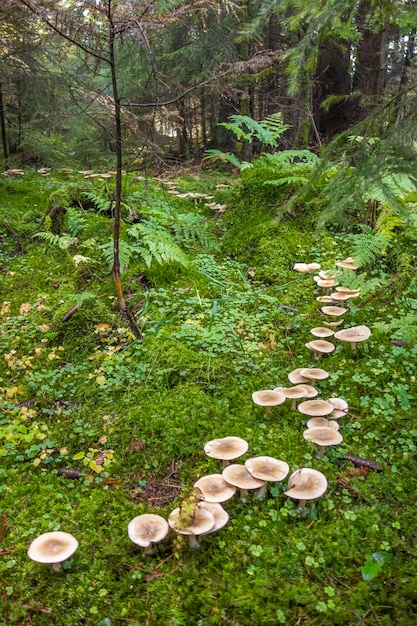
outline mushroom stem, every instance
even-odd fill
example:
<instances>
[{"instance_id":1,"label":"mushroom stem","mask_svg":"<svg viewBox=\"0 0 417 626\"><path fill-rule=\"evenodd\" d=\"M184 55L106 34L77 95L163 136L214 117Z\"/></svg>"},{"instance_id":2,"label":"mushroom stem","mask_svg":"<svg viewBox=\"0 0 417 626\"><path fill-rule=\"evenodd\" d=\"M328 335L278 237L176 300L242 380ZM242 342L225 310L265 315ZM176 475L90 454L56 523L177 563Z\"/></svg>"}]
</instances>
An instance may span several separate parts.
<instances>
[{"instance_id":1,"label":"mushroom stem","mask_svg":"<svg viewBox=\"0 0 417 626\"><path fill-rule=\"evenodd\" d=\"M53 563L51 569L55 572L61 572L62 570L62 562L57 562L59 563Z\"/></svg>"},{"instance_id":2,"label":"mushroom stem","mask_svg":"<svg viewBox=\"0 0 417 626\"><path fill-rule=\"evenodd\" d=\"M223 460L222 461L222 467L224 468L230 465L230 461L225 459Z\"/></svg>"},{"instance_id":3,"label":"mushroom stem","mask_svg":"<svg viewBox=\"0 0 417 626\"><path fill-rule=\"evenodd\" d=\"M247 501L248 491L247 489L240 488L240 500L245 503Z\"/></svg>"},{"instance_id":4,"label":"mushroom stem","mask_svg":"<svg viewBox=\"0 0 417 626\"><path fill-rule=\"evenodd\" d=\"M357 343L355 342L350 342L350 346L352 350L356 350Z\"/></svg>"},{"instance_id":5,"label":"mushroom stem","mask_svg":"<svg viewBox=\"0 0 417 626\"><path fill-rule=\"evenodd\" d=\"M322 459L324 457L325 451L325 446L318 446L317 449L317 459Z\"/></svg>"},{"instance_id":6,"label":"mushroom stem","mask_svg":"<svg viewBox=\"0 0 417 626\"><path fill-rule=\"evenodd\" d=\"M272 406L266 406L264 407L265 413L270 413L272 409Z\"/></svg>"},{"instance_id":7,"label":"mushroom stem","mask_svg":"<svg viewBox=\"0 0 417 626\"><path fill-rule=\"evenodd\" d=\"M315 351L314 352L314 356L316 360L320 359L322 355L322 353Z\"/></svg>"},{"instance_id":8,"label":"mushroom stem","mask_svg":"<svg viewBox=\"0 0 417 626\"><path fill-rule=\"evenodd\" d=\"M291 405L291 410L296 410L297 406L296 405L296 398L294 398L293 400L292 398Z\"/></svg>"},{"instance_id":9,"label":"mushroom stem","mask_svg":"<svg viewBox=\"0 0 417 626\"><path fill-rule=\"evenodd\" d=\"M194 535L189 535L189 546L192 548L199 548L200 546L199 542L196 536Z\"/></svg>"},{"instance_id":10,"label":"mushroom stem","mask_svg":"<svg viewBox=\"0 0 417 626\"><path fill-rule=\"evenodd\" d=\"M255 497L258 499L262 499L266 496L267 490L267 482L265 482L255 493Z\"/></svg>"},{"instance_id":11,"label":"mushroom stem","mask_svg":"<svg viewBox=\"0 0 417 626\"><path fill-rule=\"evenodd\" d=\"M297 511L301 513L304 513L307 502L307 500L299 500L298 503L297 507Z\"/></svg>"}]
</instances>

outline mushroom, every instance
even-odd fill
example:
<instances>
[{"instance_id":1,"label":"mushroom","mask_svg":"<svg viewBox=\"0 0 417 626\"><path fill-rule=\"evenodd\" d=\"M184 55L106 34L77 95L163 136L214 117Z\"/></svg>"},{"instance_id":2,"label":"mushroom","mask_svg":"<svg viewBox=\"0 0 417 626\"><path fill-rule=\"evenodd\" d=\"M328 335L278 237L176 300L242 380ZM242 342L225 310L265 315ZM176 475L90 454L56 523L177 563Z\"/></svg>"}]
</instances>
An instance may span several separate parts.
<instances>
[{"instance_id":1,"label":"mushroom","mask_svg":"<svg viewBox=\"0 0 417 626\"><path fill-rule=\"evenodd\" d=\"M201 535L204 535L212 533L218 530L226 525L229 519L229 515L226 510L222 507L220 503L214 502L210 502L206 500L198 503L198 507L209 511L213 515L215 522L214 526L209 530L205 532L201 533Z\"/></svg>"},{"instance_id":2,"label":"mushroom","mask_svg":"<svg viewBox=\"0 0 417 626\"><path fill-rule=\"evenodd\" d=\"M332 317L337 317L342 315L347 312L347 309L343 308L344 307L330 306L326 306L321 308L321 311L326 314L331 316Z\"/></svg>"},{"instance_id":3,"label":"mushroom","mask_svg":"<svg viewBox=\"0 0 417 626\"><path fill-rule=\"evenodd\" d=\"M311 419L307 421L307 428L312 429L310 428L315 428L324 427L331 428L335 430L339 430L339 425L336 421L330 420L324 417L312 417Z\"/></svg>"},{"instance_id":4,"label":"mushroom","mask_svg":"<svg viewBox=\"0 0 417 626\"><path fill-rule=\"evenodd\" d=\"M266 412L269 412L273 406L277 406L285 402L285 396L281 393L276 391L270 390L260 390L262 391L257 391L252 394L252 398L254 403L260 406L264 407Z\"/></svg>"},{"instance_id":5,"label":"mushroom","mask_svg":"<svg viewBox=\"0 0 417 626\"><path fill-rule=\"evenodd\" d=\"M331 295L322 295L324 296L320 296L316 297L316 300L323 303L329 303L333 302L333 297L332 299Z\"/></svg>"},{"instance_id":6,"label":"mushroom","mask_svg":"<svg viewBox=\"0 0 417 626\"><path fill-rule=\"evenodd\" d=\"M323 380L329 377L329 373L323 369L319 368L301 368L301 376L305 378L307 383L310 383L314 385L315 381L319 380Z\"/></svg>"},{"instance_id":7,"label":"mushroom","mask_svg":"<svg viewBox=\"0 0 417 626\"><path fill-rule=\"evenodd\" d=\"M329 402L324 401L319 399L309 400L302 403L298 405L298 411L303 414L314 417L319 416L324 417L322 416L328 415L334 410L334 406Z\"/></svg>"},{"instance_id":8,"label":"mushroom","mask_svg":"<svg viewBox=\"0 0 417 626\"><path fill-rule=\"evenodd\" d=\"M54 571L61 571L61 566L63 562L69 559L79 546L78 542L75 537L68 533L60 531L53 531L42 534L32 541L28 549L27 554L33 561L40 563L51 564Z\"/></svg>"},{"instance_id":9,"label":"mushroom","mask_svg":"<svg viewBox=\"0 0 417 626\"><path fill-rule=\"evenodd\" d=\"M334 411L328 415L334 419L338 419L346 415L348 411L348 403L344 400L340 398L329 398L328 400L334 407Z\"/></svg>"},{"instance_id":10,"label":"mushroom","mask_svg":"<svg viewBox=\"0 0 417 626\"><path fill-rule=\"evenodd\" d=\"M315 358L317 359L321 358L323 354L328 354L334 351L336 347L332 343L325 340L315 340L305 344L305 346L311 350L313 350Z\"/></svg>"},{"instance_id":11,"label":"mushroom","mask_svg":"<svg viewBox=\"0 0 417 626\"><path fill-rule=\"evenodd\" d=\"M263 486L263 481L254 477L249 471L245 465L233 464L226 467L223 471L223 476L226 482L239 488L240 492L240 498L242 502L246 502L247 492L249 490L258 489Z\"/></svg>"},{"instance_id":12,"label":"mushroom","mask_svg":"<svg viewBox=\"0 0 417 626\"><path fill-rule=\"evenodd\" d=\"M225 481L222 474L213 474L204 476L195 482L194 487L200 489L203 495L205 502L218 503L223 502L232 498L236 491L236 488Z\"/></svg>"},{"instance_id":13,"label":"mushroom","mask_svg":"<svg viewBox=\"0 0 417 626\"><path fill-rule=\"evenodd\" d=\"M338 292L348 294L354 297L358 296L360 293L360 289L351 289L347 287L341 286L335 288L336 292Z\"/></svg>"},{"instance_id":14,"label":"mushroom","mask_svg":"<svg viewBox=\"0 0 417 626\"><path fill-rule=\"evenodd\" d=\"M284 395L286 399L291 399L291 409L296 411L296 400L305 397L307 392L303 388L296 386L288 388L281 388L280 392Z\"/></svg>"},{"instance_id":15,"label":"mushroom","mask_svg":"<svg viewBox=\"0 0 417 626\"><path fill-rule=\"evenodd\" d=\"M333 335L334 333L335 332L330 329L325 327L316 327L312 329L311 328L310 333L317 337L321 338L325 338Z\"/></svg>"},{"instance_id":16,"label":"mushroom","mask_svg":"<svg viewBox=\"0 0 417 626\"><path fill-rule=\"evenodd\" d=\"M358 269L358 267L355 263L354 259L351 257L349 257L341 261L335 263L336 267L343 269L349 269L354 270Z\"/></svg>"},{"instance_id":17,"label":"mushroom","mask_svg":"<svg viewBox=\"0 0 417 626\"><path fill-rule=\"evenodd\" d=\"M343 329L335 333L335 338L341 341L345 341L349 343L352 350L355 350L357 343L365 340L369 338L371 334L370 329L364 325Z\"/></svg>"},{"instance_id":18,"label":"mushroom","mask_svg":"<svg viewBox=\"0 0 417 626\"><path fill-rule=\"evenodd\" d=\"M295 385L300 383L304 383L308 382L308 380L305 376L301 375L301 371L305 368L297 368L288 374L288 378L291 383Z\"/></svg>"},{"instance_id":19,"label":"mushroom","mask_svg":"<svg viewBox=\"0 0 417 626\"><path fill-rule=\"evenodd\" d=\"M316 282L318 286L323 288L327 290L329 290L334 287L339 283L333 279L320 279L316 281Z\"/></svg>"},{"instance_id":20,"label":"mushroom","mask_svg":"<svg viewBox=\"0 0 417 626\"><path fill-rule=\"evenodd\" d=\"M238 437L232 436L209 441L204 447L204 450L207 456L217 459L222 460L224 468L228 465L230 460L233 460L243 455L248 449L248 443L244 440Z\"/></svg>"},{"instance_id":21,"label":"mushroom","mask_svg":"<svg viewBox=\"0 0 417 626\"><path fill-rule=\"evenodd\" d=\"M341 325L344 321L344 319L340 319L342 320L328 322L326 321L323 322L325 325L333 328Z\"/></svg>"},{"instance_id":22,"label":"mushroom","mask_svg":"<svg viewBox=\"0 0 417 626\"><path fill-rule=\"evenodd\" d=\"M244 464L254 478L265 481L256 494L256 497L260 499L265 496L268 482L278 482L283 480L287 475L289 471L289 465L284 461L267 456L261 456L248 459Z\"/></svg>"},{"instance_id":23,"label":"mushroom","mask_svg":"<svg viewBox=\"0 0 417 626\"><path fill-rule=\"evenodd\" d=\"M310 440L318 446L318 453L317 458L323 458L326 446L336 445L342 442L343 438L341 434L336 430L332 428L328 427L315 427L313 428L309 428L303 432L304 439Z\"/></svg>"},{"instance_id":24,"label":"mushroom","mask_svg":"<svg viewBox=\"0 0 417 626\"><path fill-rule=\"evenodd\" d=\"M333 301L346 301L350 299L359 295L359 291L357 294L352 294L344 292L339 292L335 292L330 294L331 297Z\"/></svg>"},{"instance_id":25,"label":"mushroom","mask_svg":"<svg viewBox=\"0 0 417 626\"><path fill-rule=\"evenodd\" d=\"M316 278L327 280L330 280L335 278L335 276L339 273L335 270L322 270L318 273L318 277L315 278L316 281Z\"/></svg>"},{"instance_id":26,"label":"mushroom","mask_svg":"<svg viewBox=\"0 0 417 626\"><path fill-rule=\"evenodd\" d=\"M304 509L306 502L318 498L324 494L327 489L327 478L320 472L310 468L302 468L295 471L290 477L288 483L288 490L284 494L292 498L298 500L298 510L301 511Z\"/></svg>"},{"instance_id":27,"label":"mushroom","mask_svg":"<svg viewBox=\"0 0 417 626\"><path fill-rule=\"evenodd\" d=\"M182 514L181 507L174 509L170 514L168 518L168 524L176 532L180 534L187 535L189 538L189 545L193 548L198 548L199 544L197 536L205 534L214 528L216 522L213 513L206 508L202 508L197 505L194 509L191 514Z\"/></svg>"},{"instance_id":28,"label":"mushroom","mask_svg":"<svg viewBox=\"0 0 417 626\"><path fill-rule=\"evenodd\" d=\"M315 262L307 264L307 266L309 270L309 272L313 272L321 269L321 265L318 263Z\"/></svg>"},{"instance_id":29,"label":"mushroom","mask_svg":"<svg viewBox=\"0 0 417 626\"><path fill-rule=\"evenodd\" d=\"M310 272L310 270L307 264L303 263L297 263L293 266L293 270L294 270L302 274L306 274Z\"/></svg>"},{"instance_id":30,"label":"mushroom","mask_svg":"<svg viewBox=\"0 0 417 626\"><path fill-rule=\"evenodd\" d=\"M313 386L305 383L302 383L297 386L305 390L306 394L305 393L305 398L312 398L317 397L318 393L317 389Z\"/></svg>"},{"instance_id":31,"label":"mushroom","mask_svg":"<svg viewBox=\"0 0 417 626\"><path fill-rule=\"evenodd\" d=\"M158 514L143 514L133 518L128 525L128 535L132 542L144 548L146 552L150 553L152 549L152 544L162 541L167 535L169 530L169 526L166 520Z\"/></svg>"}]
</instances>

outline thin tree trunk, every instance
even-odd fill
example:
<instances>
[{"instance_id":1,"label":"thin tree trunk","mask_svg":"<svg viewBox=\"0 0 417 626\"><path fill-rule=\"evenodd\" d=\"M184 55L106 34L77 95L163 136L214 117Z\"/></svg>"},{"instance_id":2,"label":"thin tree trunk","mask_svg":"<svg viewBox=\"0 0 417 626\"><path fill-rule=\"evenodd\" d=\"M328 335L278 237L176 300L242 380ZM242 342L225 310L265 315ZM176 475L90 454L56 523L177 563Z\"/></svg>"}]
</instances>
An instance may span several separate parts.
<instances>
[{"instance_id":1,"label":"thin tree trunk","mask_svg":"<svg viewBox=\"0 0 417 626\"><path fill-rule=\"evenodd\" d=\"M0 82L0 121L2 140L3 153L4 167L6 170L8 167L8 150L6 130L5 109L4 110L3 95L2 85Z\"/></svg>"}]
</instances>

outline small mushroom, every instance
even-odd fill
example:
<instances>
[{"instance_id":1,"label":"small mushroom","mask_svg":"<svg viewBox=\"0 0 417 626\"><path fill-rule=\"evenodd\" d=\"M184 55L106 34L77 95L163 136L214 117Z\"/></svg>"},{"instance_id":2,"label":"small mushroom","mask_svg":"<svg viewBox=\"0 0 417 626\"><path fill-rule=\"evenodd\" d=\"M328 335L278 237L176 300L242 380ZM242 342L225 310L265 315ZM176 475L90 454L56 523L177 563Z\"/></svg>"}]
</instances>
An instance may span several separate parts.
<instances>
[{"instance_id":1,"label":"small mushroom","mask_svg":"<svg viewBox=\"0 0 417 626\"><path fill-rule=\"evenodd\" d=\"M226 482L239 488L240 492L240 498L242 502L246 502L247 492L249 490L258 489L263 486L263 481L253 477L245 465L233 464L226 467L223 471L223 476Z\"/></svg>"},{"instance_id":2,"label":"small mushroom","mask_svg":"<svg viewBox=\"0 0 417 626\"><path fill-rule=\"evenodd\" d=\"M322 496L327 491L327 478L320 472L310 468L302 468L295 471L290 477L288 483L288 490L284 494L292 498L298 500L298 510L303 511L307 501L316 499Z\"/></svg>"},{"instance_id":3,"label":"small mushroom","mask_svg":"<svg viewBox=\"0 0 417 626\"><path fill-rule=\"evenodd\" d=\"M214 528L216 522L213 513L206 508L203 508L196 506L191 514L182 515L181 507L174 509L170 514L168 518L168 524L173 530L179 534L187 535L189 538L189 545L193 548L199 548L199 543L197 537L207 533Z\"/></svg>"},{"instance_id":4,"label":"small mushroom","mask_svg":"<svg viewBox=\"0 0 417 626\"><path fill-rule=\"evenodd\" d=\"M292 387L286 388L281 388L280 392L286 397L284 398L291 400L291 409L296 411L296 400L302 398L306 397L306 392L303 388L296 386Z\"/></svg>"},{"instance_id":5,"label":"small mushroom","mask_svg":"<svg viewBox=\"0 0 417 626\"><path fill-rule=\"evenodd\" d=\"M219 503L231 499L236 492L236 488L225 481L222 474L210 474L212 475L202 476L193 486L201 490L205 502Z\"/></svg>"},{"instance_id":6,"label":"small mushroom","mask_svg":"<svg viewBox=\"0 0 417 626\"><path fill-rule=\"evenodd\" d=\"M324 296L320 296L316 297L316 300L323 303L329 303L333 302L333 297L332 299L331 295L322 295Z\"/></svg>"},{"instance_id":7,"label":"small mushroom","mask_svg":"<svg viewBox=\"0 0 417 626\"><path fill-rule=\"evenodd\" d=\"M288 378L291 383L295 385L300 383L304 383L308 382L308 379L304 376L301 375L301 370L304 368L298 368L288 373Z\"/></svg>"},{"instance_id":8,"label":"small mushroom","mask_svg":"<svg viewBox=\"0 0 417 626\"><path fill-rule=\"evenodd\" d=\"M324 427L331 428L335 430L339 430L339 425L336 421L330 420L325 417L312 417L311 419L307 421L307 428L313 428Z\"/></svg>"},{"instance_id":9,"label":"small mushroom","mask_svg":"<svg viewBox=\"0 0 417 626\"><path fill-rule=\"evenodd\" d=\"M268 482L280 482L286 477L289 471L289 465L284 461L267 456L262 456L249 459L245 462L245 466L253 477L265 481L263 485L256 493L256 497L260 499L265 496Z\"/></svg>"},{"instance_id":10,"label":"small mushroom","mask_svg":"<svg viewBox=\"0 0 417 626\"><path fill-rule=\"evenodd\" d=\"M270 390L260 390L262 391L257 391L252 394L252 398L254 403L265 408L266 412L270 412L273 406L277 406L285 402L285 396L281 393L276 391Z\"/></svg>"},{"instance_id":11,"label":"small mushroom","mask_svg":"<svg viewBox=\"0 0 417 626\"><path fill-rule=\"evenodd\" d=\"M309 349L313 351L316 359L321 358L325 354L329 354L335 350L335 345L328 341L324 340L314 340L305 344L305 346Z\"/></svg>"},{"instance_id":12,"label":"small mushroom","mask_svg":"<svg viewBox=\"0 0 417 626\"><path fill-rule=\"evenodd\" d=\"M312 398L317 397L318 393L317 389L313 386L305 383L304 383L297 385L297 386L305 390L305 398Z\"/></svg>"},{"instance_id":13,"label":"small mushroom","mask_svg":"<svg viewBox=\"0 0 417 626\"><path fill-rule=\"evenodd\" d=\"M364 325L343 329L335 333L334 337L341 341L345 341L349 343L352 350L355 350L357 343L365 340L369 338L371 334L370 329Z\"/></svg>"},{"instance_id":14,"label":"small mushroom","mask_svg":"<svg viewBox=\"0 0 417 626\"><path fill-rule=\"evenodd\" d=\"M306 274L310 272L311 271L306 263L297 263L293 266L293 270L298 272L302 274Z\"/></svg>"},{"instance_id":15,"label":"small mushroom","mask_svg":"<svg viewBox=\"0 0 417 626\"><path fill-rule=\"evenodd\" d=\"M324 455L326 447L332 445L337 445L343 441L343 437L339 432L332 428L328 427L317 427L313 428L309 428L303 432L304 439L310 440L318 446L318 453L317 458L321 459Z\"/></svg>"},{"instance_id":16,"label":"small mushroom","mask_svg":"<svg viewBox=\"0 0 417 626\"><path fill-rule=\"evenodd\" d=\"M226 525L229 519L229 515L226 510L222 507L220 503L214 502L210 502L206 500L198 503L199 509L206 509L213 515L215 522L214 526L209 530L205 532L201 533L201 535L206 535L215 532L220 529Z\"/></svg>"},{"instance_id":17,"label":"small mushroom","mask_svg":"<svg viewBox=\"0 0 417 626\"><path fill-rule=\"evenodd\" d=\"M307 264L308 269L309 267L309 272L313 272L321 269L321 265L320 264L316 262L312 262L312 263Z\"/></svg>"},{"instance_id":18,"label":"small mushroom","mask_svg":"<svg viewBox=\"0 0 417 626\"><path fill-rule=\"evenodd\" d=\"M349 257L341 261L335 263L336 267L343 269L349 269L354 270L358 269L358 267L352 257Z\"/></svg>"},{"instance_id":19,"label":"small mushroom","mask_svg":"<svg viewBox=\"0 0 417 626\"><path fill-rule=\"evenodd\" d=\"M308 400L298 405L298 411L303 414L314 417L318 416L322 417L330 414L334 410L334 406L329 402L318 399Z\"/></svg>"},{"instance_id":20,"label":"small mushroom","mask_svg":"<svg viewBox=\"0 0 417 626\"><path fill-rule=\"evenodd\" d=\"M329 398L328 400L334 407L334 411L328 415L334 419L338 419L346 415L348 411L348 403L344 400L340 398Z\"/></svg>"},{"instance_id":21,"label":"small mushroom","mask_svg":"<svg viewBox=\"0 0 417 626\"><path fill-rule=\"evenodd\" d=\"M224 467L228 465L230 460L233 460L243 455L248 449L248 442L238 437L230 436L219 439L211 440L204 446L204 450L207 456L217 459L222 460Z\"/></svg>"},{"instance_id":22,"label":"small mushroom","mask_svg":"<svg viewBox=\"0 0 417 626\"><path fill-rule=\"evenodd\" d=\"M329 373L323 369L319 368L301 368L301 376L305 378L306 382L314 385L316 381L325 379L329 377Z\"/></svg>"},{"instance_id":23,"label":"small mushroom","mask_svg":"<svg viewBox=\"0 0 417 626\"><path fill-rule=\"evenodd\" d=\"M331 293L330 296L333 301L341 301L339 302L347 301L356 296L351 294L343 292L336 292L338 291ZM355 294L359 296L359 293Z\"/></svg>"},{"instance_id":24,"label":"small mushroom","mask_svg":"<svg viewBox=\"0 0 417 626\"><path fill-rule=\"evenodd\" d=\"M340 326L344 321L344 319L340 319L342 320L334 321L329 321L331 322L324 321L323 323L327 326L334 328Z\"/></svg>"},{"instance_id":25,"label":"small mushroom","mask_svg":"<svg viewBox=\"0 0 417 626\"><path fill-rule=\"evenodd\" d=\"M325 338L333 335L334 331L329 328L323 327L316 327L312 329L311 328L310 333L317 337L321 338Z\"/></svg>"},{"instance_id":26,"label":"small mushroom","mask_svg":"<svg viewBox=\"0 0 417 626\"><path fill-rule=\"evenodd\" d=\"M342 315L347 312L347 309L343 308L344 307L330 306L326 306L321 308L321 311L327 315L328 315L332 317L337 317Z\"/></svg>"},{"instance_id":27,"label":"small mushroom","mask_svg":"<svg viewBox=\"0 0 417 626\"><path fill-rule=\"evenodd\" d=\"M61 571L62 563L69 559L76 550L79 544L75 537L68 533L60 531L53 531L42 534L32 541L28 549L27 554L33 561L40 563L51 564L54 571Z\"/></svg>"},{"instance_id":28,"label":"small mushroom","mask_svg":"<svg viewBox=\"0 0 417 626\"><path fill-rule=\"evenodd\" d=\"M128 525L128 535L132 542L144 548L146 552L150 553L152 549L152 544L162 541L167 535L169 530L169 526L166 520L158 514L143 514L133 518Z\"/></svg>"},{"instance_id":29,"label":"small mushroom","mask_svg":"<svg viewBox=\"0 0 417 626\"><path fill-rule=\"evenodd\" d=\"M320 279L316 281L316 282L318 286L323 288L327 290L329 290L336 286L339 283L333 279Z\"/></svg>"}]
</instances>

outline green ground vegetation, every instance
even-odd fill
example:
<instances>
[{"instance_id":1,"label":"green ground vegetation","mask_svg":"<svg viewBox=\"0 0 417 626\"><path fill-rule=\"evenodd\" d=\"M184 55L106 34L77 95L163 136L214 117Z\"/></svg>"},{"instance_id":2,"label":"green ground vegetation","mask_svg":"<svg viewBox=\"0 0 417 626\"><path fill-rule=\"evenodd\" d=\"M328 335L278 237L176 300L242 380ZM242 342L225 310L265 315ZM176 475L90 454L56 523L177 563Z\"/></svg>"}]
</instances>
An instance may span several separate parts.
<instances>
[{"instance_id":1,"label":"green ground vegetation","mask_svg":"<svg viewBox=\"0 0 417 626\"><path fill-rule=\"evenodd\" d=\"M161 180L124 176L123 276L126 298L142 330L143 342L136 341L118 310L109 263L112 179L84 178L84 174L55 171L43 176L33 171L0 180L2 219L0 224L1 304L0 533L1 623L10 626L113 626L121 624L148 626L240 626L305 625L410 626L416 622L415 460L417 441L416 412L417 310L415 206L408 183L395 191L407 199L395 221L385 204L385 222L368 219L378 199L367 196L354 213L316 229L323 211L330 209L317 199L317 189L287 209L286 199L300 188L313 157L299 155L287 161L299 169L281 176L281 184L270 184L284 164L265 159L234 178L207 170L176 178L178 192L204 192L228 207L220 213L196 199L176 197ZM226 528L203 537L199 549L192 549L180 535L172 534L148 555L128 539L127 525L134 516L153 511L165 517L190 495L194 482L203 475L221 472L220 463L204 455L205 442L232 434L246 439L250 449L238 462L263 454L287 461L291 473L302 466L320 470L328 479L328 491L301 514L285 493L287 481L270 486L266 499L243 502L236 496L224 504L231 518ZM298 367L324 367L331 376L318 384L320 398L343 397L350 410L339 422L344 441L317 460L314 444L303 439L306 418L284 404L267 413L252 402L252 391L289 385L288 373ZM323 294L311 276L293 272L295 262L318 262L326 270L351 254L361 261L357 273L344 272L340 280L361 288L360 296L348 303L344 326L368 325L373 334L353 352L339 341L333 353L318 362L306 347L312 327L324 324L316 297ZM60 529L76 535L80 548L58 573L28 559L27 548L36 535ZM378 463L381 471L355 466L345 458L349 454ZM329 172L320 179L323 188L333 179ZM61 213L50 212L53 206L64 207Z\"/></svg>"}]
</instances>

